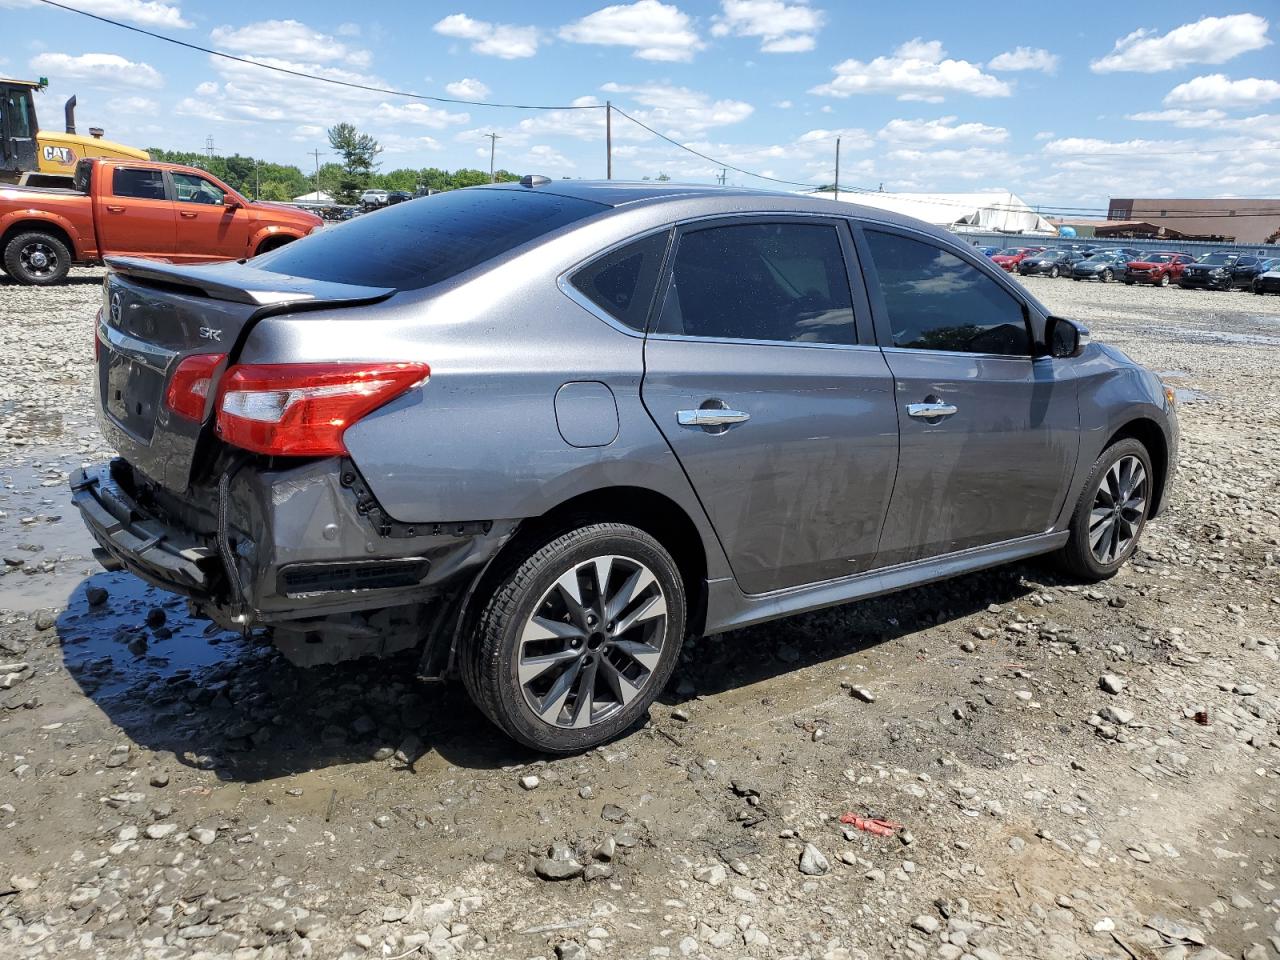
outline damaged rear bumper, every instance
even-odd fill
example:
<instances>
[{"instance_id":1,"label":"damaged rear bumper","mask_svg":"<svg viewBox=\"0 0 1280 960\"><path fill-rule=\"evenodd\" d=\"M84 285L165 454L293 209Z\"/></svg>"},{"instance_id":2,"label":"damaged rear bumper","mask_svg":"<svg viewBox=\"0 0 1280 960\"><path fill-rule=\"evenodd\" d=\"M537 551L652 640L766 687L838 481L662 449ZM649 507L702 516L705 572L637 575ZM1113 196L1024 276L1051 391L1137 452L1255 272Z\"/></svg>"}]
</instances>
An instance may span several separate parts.
<instances>
[{"instance_id":1,"label":"damaged rear bumper","mask_svg":"<svg viewBox=\"0 0 1280 960\"><path fill-rule=\"evenodd\" d=\"M387 517L349 461L321 460L273 469L268 461L253 461L229 468L217 482L194 486L180 496L151 481L119 458L107 464L75 472L71 481L73 501L102 552L97 554L107 567L123 567L155 586L190 597L213 619L232 630L264 625L317 643L327 637L364 637L354 654L391 652L419 642L422 605L463 593L515 530L516 521L454 521L405 524ZM414 635L389 644L370 623L387 609L416 607L419 612L395 620L399 628L412 623Z\"/></svg>"}]
</instances>

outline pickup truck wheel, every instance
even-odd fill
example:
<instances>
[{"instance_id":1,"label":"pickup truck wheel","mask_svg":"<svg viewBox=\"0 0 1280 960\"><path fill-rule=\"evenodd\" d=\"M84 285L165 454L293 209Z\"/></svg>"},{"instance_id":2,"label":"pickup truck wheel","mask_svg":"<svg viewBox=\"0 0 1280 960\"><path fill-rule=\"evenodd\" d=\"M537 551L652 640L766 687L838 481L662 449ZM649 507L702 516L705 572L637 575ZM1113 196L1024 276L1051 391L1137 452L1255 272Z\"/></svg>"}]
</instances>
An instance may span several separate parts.
<instances>
[{"instance_id":1,"label":"pickup truck wheel","mask_svg":"<svg viewBox=\"0 0 1280 960\"><path fill-rule=\"evenodd\" d=\"M1085 485L1070 523L1070 539L1060 552L1059 560L1068 573L1086 582L1098 582L1112 577L1134 552L1149 513L1154 477L1148 450L1136 439L1124 439L1108 447L1097 459Z\"/></svg>"},{"instance_id":2,"label":"pickup truck wheel","mask_svg":"<svg viewBox=\"0 0 1280 960\"><path fill-rule=\"evenodd\" d=\"M67 276L71 263L71 255L65 244L54 235L41 232L24 232L13 237L5 247L3 254L4 269L16 283L27 285L46 286L60 283Z\"/></svg>"},{"instance_id":3,"label":"pickup truck wheel","mask_svg":"<svg viewBox=\"0 0 1280 960\"><path fill-rule=\"evenodd\" d=\"M633 526L600 522L571 530L524 554L501 574L473 629L464 637L459 666L469 695L493 723L518 742L546 753L571 753L586 750L622 734L642 719L674 670L685 629L686 604L682 578L673 559L657 540Z\"/></svg>"}]
</instances>

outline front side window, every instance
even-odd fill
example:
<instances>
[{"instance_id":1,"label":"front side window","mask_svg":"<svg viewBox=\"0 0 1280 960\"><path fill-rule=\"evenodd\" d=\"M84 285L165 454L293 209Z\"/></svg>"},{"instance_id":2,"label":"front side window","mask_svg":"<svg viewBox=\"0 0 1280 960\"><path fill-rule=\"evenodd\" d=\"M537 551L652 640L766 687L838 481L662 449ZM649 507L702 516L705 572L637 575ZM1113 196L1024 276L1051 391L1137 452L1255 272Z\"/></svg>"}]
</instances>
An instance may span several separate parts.
<instances>
[{"instance_id":1,"label":"front side window","mask_svg":"<svg viewBox=\"0 0 1280 960\"><path fill-rule=\"evenodd\" d=\"M167 200L162 172L158 170L121 167L116 167L113 174L112 191L115 196L159 200Z\"/></svg>"},{"instance_id":2,"label":"front side window","mask_svg":"<svg viewBox=\"0 0 1280 960\"><path fill-rule=\"evenodd\" d=\"M643 332L669 238L669 230L657 233L625 245L601 257L574 273L570 281L574 287L598 307L628 327Z\"/></svg>"},{"instance_id":3,"label":"front side window","mask_svg":"<svg viewBox=\"0 0 1280 960\"><path fill-rule=\"evenodd\" d=\"M226 192L204 178L196 175L176 172L171 174L174 183L176 199L181 202L187 202L211 205L223 205Z\"/></svg>"},{"instance_id":4,"label":"front side window","mask_svg":"<svg viewBox=\"0 0 1280 960\"><path fill-rule=\"evenodd\" d=\"M866 234L892 332L893 345L901 348L1030 356L1031 343L1023 306L993 279L955 255L932 244L892 234L867 229Z\"/></svg>"},{"instance_id":5,"label":"front side window","mask_svg":"<svg viewBox=\"0 0 1280 960\"><path fill-rule=\"evenodd\" d=\"M760 223L713 227L686 233L680 238L657 327L659 333L706 338L851 345L856 341L851 295L839 234L835 226L800 223Z\"/></svg>"}]
</instances>

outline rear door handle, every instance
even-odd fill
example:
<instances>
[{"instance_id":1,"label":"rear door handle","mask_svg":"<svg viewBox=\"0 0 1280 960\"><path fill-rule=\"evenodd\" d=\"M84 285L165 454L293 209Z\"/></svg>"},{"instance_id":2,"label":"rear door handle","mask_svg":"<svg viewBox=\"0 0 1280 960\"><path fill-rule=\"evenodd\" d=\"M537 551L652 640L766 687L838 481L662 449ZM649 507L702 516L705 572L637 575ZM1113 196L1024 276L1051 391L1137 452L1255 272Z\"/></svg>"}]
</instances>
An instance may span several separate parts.
<instances>
[{"instance_id":1,"label":"rear door handle","mask_svg":"<svg viewBox=\"0 0 1280 960\"><path fill-rule=\"evenodd\" d=\"M180 211L180 217L187 219L195 219L197 215L195 212Z\"/></svg>"},{"instance_id":2,"label":"rear door handle","mask_svg":"<svg viewBox=\"0 0 1280 960\"><path fill-rule=\"evenodd\" d=\"M743 411L721 408L701 408L703 409L681 410L677 411L677 418L679 425L704 427L711 426L726 426L744 422L750 419L750 415Z\"/></svg>"},{"instance_id":3,"label":"rear door handle","mask_svg":"<svg viewBox=\"0 0 1280 960\"><path fill-rule=\"evenodd\" d=\"M125 207L121 205L107 205L106 208L109 212L116 213L122 213L125 211Z\"/></svg>"},{"instance_id":4,"label":"rear door handle","mask_svg":"<svg viewBox=\"0 0 1280 960\"><path fill-rule=\"evenodd\" d=\"M930 419L951 416L958 412L958 408L952 404L941 402L909 403L906 408L909 416L916 418Z\"/></svg>"}]
</instances>

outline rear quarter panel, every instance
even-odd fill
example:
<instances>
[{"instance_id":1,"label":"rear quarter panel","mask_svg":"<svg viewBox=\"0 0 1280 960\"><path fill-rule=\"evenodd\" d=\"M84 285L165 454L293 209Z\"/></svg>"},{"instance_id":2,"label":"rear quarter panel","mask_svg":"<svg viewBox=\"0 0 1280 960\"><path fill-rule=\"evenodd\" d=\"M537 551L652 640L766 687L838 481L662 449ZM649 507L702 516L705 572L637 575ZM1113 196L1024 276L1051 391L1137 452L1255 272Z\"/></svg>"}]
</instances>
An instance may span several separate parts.
<instances>
[{"instance_id":1,"label":"rear quarter panel","mask_svg":"<svg viewBox=\"0 0 1280 960\"><path fill-rule=\"evenodd\" d=\"M427 291L401 294L376 306L271 317L257 325L246 340L242 362L300 362L310 360L419 360L431 366L430 381L357 423L344 434L350 454L385 510L404 522L524 519L539 516L576 495L611 486L643 487L671 498L694 521L706 548L709 578L730 575L706 516L674 456L639 399L643 368L643 338L614 328L569 299L556 285L558 275L603 245L631 235L611 217L595 229L579 229L567 243L551 242ZM565 382L604 382L616 400L616 438L602 446L572 446L557 425L555 396Z\"/></svg>"},{"instance_id":2,"label":"rear quarter panel","mask_svg":"<svg viewBox=\"0 0 1280 960\"><path fill-rule=\"evenodd\" d=\"M93 226L91 202L87 195L69 191L30 191L19 188L0 188L0 237L22 224L47 224L58 228L67 235L73 245L73 252L77 260L95 259L98 254Z\"/></svg>"}]
</instances>

